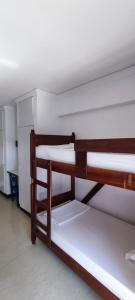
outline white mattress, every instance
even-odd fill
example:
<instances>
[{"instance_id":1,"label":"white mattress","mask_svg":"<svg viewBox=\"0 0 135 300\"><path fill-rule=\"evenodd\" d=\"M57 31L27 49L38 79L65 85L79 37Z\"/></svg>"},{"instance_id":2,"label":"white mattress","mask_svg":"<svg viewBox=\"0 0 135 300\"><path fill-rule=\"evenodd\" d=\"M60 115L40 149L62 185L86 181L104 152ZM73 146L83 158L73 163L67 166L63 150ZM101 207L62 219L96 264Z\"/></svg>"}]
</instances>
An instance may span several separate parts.
<instances>
[{"instance_id":1,"label":"white mattress","mask_svg":"<svg viewBox=\"0 0 135 300\"><path fill-rule=\"evenodd\" d=\"M70 183L71 181L70 176L63 174L58 173L56 172L52 172L52 194L55 195L66 192L70 190ZM75 144L70 143L70 144L59 145L55 146L38 146L36 149L36 151L37 157L47 159L52 159L50 156L53 151L55 152L55 150L58 151L58 154L61 155L61 151L62 149L65 150L65 154L66 153L66 149L73 149L74 145ZM47 182L47 169L37 168L37 179L42 181ZM37 198L39 201L45 199L47 196L47 190L44 188L40 186L37 186ZM66 157L68 155L64 156Z\"/></svg>"},{"instance_id":2,"label":"white mattress","mask_svg":"<svg viewBox=\"0 0 135 300\"><path fill-rule=\"evenodd\" d=\"M124 171L128 171L134 173L135 171L135 155L123 154L100 153L99 153L89 152L87 154L87 165L92 167L96 167L115 170ZM75 164L75 157L74 144L70 143L72 144L65 145L53 146L40 146L36 147L36 157L46 159L73 164Z\"/></svg>"},{"instance_id":3,"label":"white mattress","mask_svg":"<svg viewBox=\"0 0 135 300\"><path fill-rule=\"evenodd\" d=\"M77 216L74 208L75 217L68 220L59 226L59 222L52 221L52 241L61 248L82 266L118 297L123 300L135 300L135 264L125 259L125 254L130 251L135 249L135 227L97 210L91 208ZM46 224L46 214L43 213L38 214L38 218L42 223ZM55 218L55 213L61 207L53 209L53 221ZM68 202L65 206L65 215L66 213L66 206L69 212ZM72 212L72 206L70 206L71 210Z\"/></svg>"}]
</instances>

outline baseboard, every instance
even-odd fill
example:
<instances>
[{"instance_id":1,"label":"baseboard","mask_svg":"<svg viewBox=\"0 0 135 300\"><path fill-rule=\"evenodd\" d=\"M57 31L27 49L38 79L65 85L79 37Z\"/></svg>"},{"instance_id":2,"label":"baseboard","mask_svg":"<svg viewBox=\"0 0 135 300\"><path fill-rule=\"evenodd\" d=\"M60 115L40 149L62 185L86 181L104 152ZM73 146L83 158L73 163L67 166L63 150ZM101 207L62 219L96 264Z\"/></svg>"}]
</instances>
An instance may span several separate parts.
<instances>
[{"instance_id":1,"label":"baseboard","mask_svg":"<svg viewBox=\"0 0 135 300\"><path fill-rule=\"evenodd\" d=\"M24 209L20 206L19 205L19 209L23 212L30 217L31 217L31 214Z\"/></svg>"},{"instance_id":2,"label":"baseboard","mask_svg":"<svg viewBox=\"0 0 135 300\"><path fill-rule=\"evenodd\" d=\"M1 194L5 197L7 198L11 198L11 194L7 194L1 191L0 190L0 194Z\"/></svg>"},{"instance_id":3,"label":"baseboard","mask_svg":"<svg viewBox=\"0 0 135 300\"><path fill-rule=\"evenodd\" d=\"M16 206L27 215L30 217L32 215L24 209L19 205L20 206ZM0 190L0 194L2 194L5 198L9 199L7 198L11 198L11 194L8 194L8 195L1 191Z\"/></svg>"}]
</instances>

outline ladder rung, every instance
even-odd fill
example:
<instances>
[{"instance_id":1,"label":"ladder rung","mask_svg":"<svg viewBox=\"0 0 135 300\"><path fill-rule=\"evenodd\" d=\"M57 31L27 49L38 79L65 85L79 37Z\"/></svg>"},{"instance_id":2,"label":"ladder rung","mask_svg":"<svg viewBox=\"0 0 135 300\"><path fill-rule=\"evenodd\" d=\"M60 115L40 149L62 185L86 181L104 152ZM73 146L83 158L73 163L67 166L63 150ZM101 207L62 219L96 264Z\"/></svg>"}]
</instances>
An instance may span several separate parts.
<instances>
[{"instance_id":1,"label":"ladder rung","mask_svg":"<svg viewBox=\"0 0 135 300\"><path fill-rule=\"evenodd\" d=\"M36 221L38 226L40 227L45 231L46 231L47 234L47 226L43 224L37 220L38 221Z\"/></svg>"},{"instance_id":2,"label":"ladder rung","mask_svg":"<svg viewBox=\"0 0 135 300\"><path fill-rule=\"evenodd\" d=\"M48 168L50 164L50 160L40 159L42 158L36 158L34 161L35 166L41 168L48 169Z\"/></svg>"},{"instance_id":3,"label":"ladder rung","mask_svg":"<svg viewBox=\"0 0 135 300\"><path fill-rule=\"evenodd\" d=\"M34 183L43 187L47 189L48 188L48 184L45 182L39 181L41 180L34 179Z\"/></svg>"}]
</instances>

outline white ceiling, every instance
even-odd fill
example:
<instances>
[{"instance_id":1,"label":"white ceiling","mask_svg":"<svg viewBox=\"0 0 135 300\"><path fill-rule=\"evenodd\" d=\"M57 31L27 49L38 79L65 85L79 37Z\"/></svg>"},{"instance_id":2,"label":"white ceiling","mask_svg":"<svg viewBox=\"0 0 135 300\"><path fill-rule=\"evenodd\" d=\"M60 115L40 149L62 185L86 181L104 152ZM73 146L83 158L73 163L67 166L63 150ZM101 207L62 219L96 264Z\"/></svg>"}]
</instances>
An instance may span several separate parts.
<instances>
[{"instance_id":1,"label":"white ceiling","mask_svg":"<svg viewBox=\"0 0 135 300\"><path fill-rule=\"evenodd\" d=\"M55 93L59 93L110 72L135 64L135 0L22 0L0 0L0 103L6 102L34 88L38 88Z\"/></svg>"}]
</instances>

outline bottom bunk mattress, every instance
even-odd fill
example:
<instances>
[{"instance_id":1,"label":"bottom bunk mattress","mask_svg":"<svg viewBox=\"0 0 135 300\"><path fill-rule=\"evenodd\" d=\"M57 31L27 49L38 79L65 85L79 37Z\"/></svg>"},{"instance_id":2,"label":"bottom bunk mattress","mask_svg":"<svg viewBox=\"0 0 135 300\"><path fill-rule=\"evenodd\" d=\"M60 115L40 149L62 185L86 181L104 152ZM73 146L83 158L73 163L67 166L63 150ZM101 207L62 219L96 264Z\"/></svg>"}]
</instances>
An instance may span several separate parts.
<instances>
[{"instance_id":1,"label":"bottom bunk mattress","mask_svg":"<svg viewBox=\"0 0 135 300\"><path fill-rule=\"evenodd\" d=\"M69 255L113 293L119 298L123 300L135 300L135 255L133 255L134 261L130 259L128 254L135 249L135 226L129 224L83 204L76 200L67 203L52 210L52 241ZM46 212L37 214L37 218L41 223L46 224ZM44 230L38 228L42 231Z\"/></svg>"}]
</instances>

